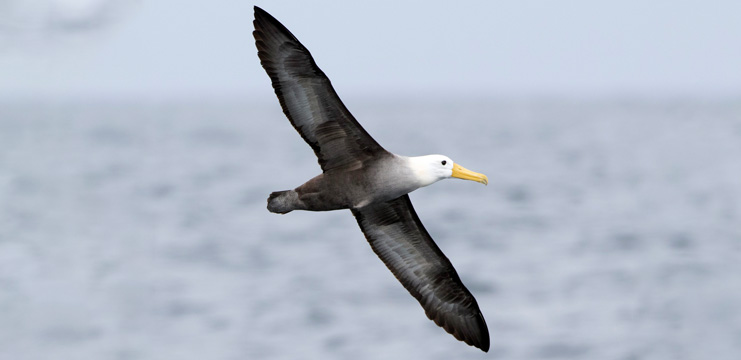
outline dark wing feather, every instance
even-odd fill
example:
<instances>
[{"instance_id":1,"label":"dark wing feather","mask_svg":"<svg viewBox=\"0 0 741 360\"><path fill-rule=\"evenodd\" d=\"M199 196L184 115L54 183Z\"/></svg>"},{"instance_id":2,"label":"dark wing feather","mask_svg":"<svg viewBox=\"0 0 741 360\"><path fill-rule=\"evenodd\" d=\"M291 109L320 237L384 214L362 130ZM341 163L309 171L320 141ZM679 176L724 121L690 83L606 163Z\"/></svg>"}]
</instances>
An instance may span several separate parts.
<instances>
[{"instance_id":1,"label":"dark wing feather","mask_svg":"<svg viewBox=\"0 0 741 360\"><path fill-rule=\"evenodd\" d=\"M438 247L423 226L413 208L408 195L384 203L374 204L352 211L372 248L401 283L420 303L428 317L458 339L485 351L489 350L489 338L488 329L475 299L463 284L451 263Z\"/></svg>"},{"instance_id":2,"label":"dark wing feather","mask_svg":"<svg viewBox=\"0 0 741 360\"><path fill-rule=\"evenodd\" d=\"M308 50L278 21L262 9L255 7L254 36L261 63L271 79L273 87L285 114L302 137L313 149L324 172L336 169L347 169L358 168L366 161L387 152L365 131L343 104L334 90L329 80L317 66Z\"/></svg>"}]
</instances>

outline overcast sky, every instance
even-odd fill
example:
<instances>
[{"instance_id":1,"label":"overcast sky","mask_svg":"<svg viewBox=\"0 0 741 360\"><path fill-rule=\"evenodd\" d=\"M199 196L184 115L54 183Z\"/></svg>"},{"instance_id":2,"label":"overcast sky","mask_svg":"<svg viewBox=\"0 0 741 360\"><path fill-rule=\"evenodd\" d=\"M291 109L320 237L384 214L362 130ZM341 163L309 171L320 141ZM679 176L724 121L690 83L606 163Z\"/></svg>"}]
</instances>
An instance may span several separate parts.
<instances>
[{"instance_id":1,"label":"overcast sky","mask_svg":"<svg viewBox=\"0 0 741 360\"><path fill-rule=\"evenodd\" d=\"M37 97L52 98L130 98L165 99L185 97L273 99L269 81L259 64L252 36L252 5L259 5L282 22L307 46L341 95L387 97L400 95L480 97L523 96L741 96L741 1L587 1L455 1L376 1L372 2L326 1L160 0L6 0L0 3L0 99Z\"/></svg>"}]
</instances>

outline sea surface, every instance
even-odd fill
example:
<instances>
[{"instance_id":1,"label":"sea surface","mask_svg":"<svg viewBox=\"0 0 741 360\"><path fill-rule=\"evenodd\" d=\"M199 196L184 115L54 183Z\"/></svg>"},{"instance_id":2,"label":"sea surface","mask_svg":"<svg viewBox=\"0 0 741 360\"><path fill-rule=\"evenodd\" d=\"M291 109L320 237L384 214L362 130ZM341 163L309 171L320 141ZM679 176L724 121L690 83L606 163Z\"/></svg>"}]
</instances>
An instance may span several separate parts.
<instances>
[{"instance_id":1,"label":"sea surface","mask_svg":"<svg viewBox=\"0 0 741 360\"><path fill-rule=\"evenodd\" d=\"M489 175L490 186L450 179L410 194L419 216L478 301L488 323L492 346L488 354L459 342L425 317L424 312L371 251L350 212L270 214L265 208L268 193L298 186L320 171L313 154L273 103L80 103L34 102L0 104L0 360L69 360L436 359L603 359L628 360L741 359L741 100L531 100L401 101L345 102L365 128L388 150L404 155L445 154L467 168Z\"/></svg>"}]
</instances>

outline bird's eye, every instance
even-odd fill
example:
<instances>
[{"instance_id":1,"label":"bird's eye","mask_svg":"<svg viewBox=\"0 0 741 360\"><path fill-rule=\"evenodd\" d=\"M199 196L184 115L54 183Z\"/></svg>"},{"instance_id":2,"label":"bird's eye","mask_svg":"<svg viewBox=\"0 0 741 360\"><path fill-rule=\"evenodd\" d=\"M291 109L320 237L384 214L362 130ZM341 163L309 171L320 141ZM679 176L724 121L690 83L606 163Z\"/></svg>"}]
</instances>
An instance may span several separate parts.
<instances>
[{"instance_id":1,"label":"bird's eye","mask_svg":"<svg viewBox=\"0 0 741 360\"><path fill-rule=\"evenodd\" d=\"M446 160L442 160L444 161L441 161L441 163L443 166L446 165L447 161Z\"/></svg>"}]
</instances>

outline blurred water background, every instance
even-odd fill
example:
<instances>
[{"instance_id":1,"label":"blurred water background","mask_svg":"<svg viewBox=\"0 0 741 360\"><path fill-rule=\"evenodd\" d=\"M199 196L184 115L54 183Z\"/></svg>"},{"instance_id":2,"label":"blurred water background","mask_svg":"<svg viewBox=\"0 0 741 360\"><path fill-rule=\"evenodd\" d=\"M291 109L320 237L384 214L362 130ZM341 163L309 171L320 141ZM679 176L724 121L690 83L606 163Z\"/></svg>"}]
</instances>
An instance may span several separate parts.
<instances>
[{"instance_id":1,"label":"blurred water background","mask_svg":"<svg viewBox=\"0 0 741 360\"><path fill-rule=\"evenodd\" d=\"M370 249L349 211L321 213L295 212L283 216L267 213L265 200L270 191L294 188L320 171L312 152L289 125L276 103L93 103L17 102L0 105L0 358L19 360L56 359L580 359L740 359L741 352L741 103L737 100L610 100L416 101L397 100L347 103L360 122L387 150L406 155L441 153L490 178L489 186L449 179L410 195L422 220L477 299L488 323L492 341L489 355L464 345L434 325Z\"/></svg>"}]
</instances>

